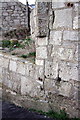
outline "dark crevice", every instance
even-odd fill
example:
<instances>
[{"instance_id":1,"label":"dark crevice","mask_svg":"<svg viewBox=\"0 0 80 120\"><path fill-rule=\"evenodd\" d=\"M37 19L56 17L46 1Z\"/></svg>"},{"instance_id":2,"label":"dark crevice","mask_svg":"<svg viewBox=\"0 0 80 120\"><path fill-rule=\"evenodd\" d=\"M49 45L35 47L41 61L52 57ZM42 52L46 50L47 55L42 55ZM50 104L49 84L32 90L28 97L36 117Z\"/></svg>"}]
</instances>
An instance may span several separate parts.
<instances>
[{"instance_id":1,"label":"dark crevice","mask_svg":"<svg viewBox=\"0 0 80 120\"><path fill-rule=\"evenodd\" d=\"M61 80L61 78L59 76L60 69L58 69L58 73L57 82L60 82Z\"/></svg>"},{"instance_id":2,"label":"dark crevice","mask_svg":"<svg viewBox=\"0 0 80 120\"><path fill-rule=\"evenodd\" d=\"M39 77L38 80L43 81L43 79Z\"/></svg>"},{"instance_id":3,"label":"dark crevice","mask_svg":"<svg viewBox=\"0 0 80 120\"><path fill-rule=\"evenodd\" d=\"M52 11L53 18L52 25L54 23L55 17L54 11Z\"/></svg>"},{"instance_id":4,"label":"dark crevice","mask_svg":"<svg viewBox=\"0 0 80 120\"><path fill-rule=\"evenodd\" d=\"M57 79L57 82L60 82L61 80L61 78L59 76Z\"/></svg>"},{"instance_id":5,"label":"dark crevice","mask_svg":"<svg viewBox=\"0 0 80 120\"><path fill-rule=\"evenodd\" d=\"M67 7L73 7L73 3L67 3Z\"/></svg>"},{"instance_id":6,"label":"dark crevice","mask_svg":"<svg viewBox=\"0 0 80 120\"><path fill-rule=\"evenodd\" d=\"M30 11L31 13L29 6L28 8L28 27L29 31L31 31L30 28ZM28 3L27 2L27 4L28 4Z\"/></svg>"}]
</instances>

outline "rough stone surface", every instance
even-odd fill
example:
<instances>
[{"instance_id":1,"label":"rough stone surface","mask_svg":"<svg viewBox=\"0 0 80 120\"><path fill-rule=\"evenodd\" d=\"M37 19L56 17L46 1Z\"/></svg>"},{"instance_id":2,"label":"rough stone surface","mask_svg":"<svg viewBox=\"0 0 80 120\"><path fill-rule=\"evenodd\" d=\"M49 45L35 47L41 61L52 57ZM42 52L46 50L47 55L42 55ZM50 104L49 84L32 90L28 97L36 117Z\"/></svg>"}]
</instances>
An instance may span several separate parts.
<instances>
[{"instance_id":1,"label":"rough stone surface","mask_svg":"<svg viewBox=\"0 0 80 120\"><path fill-rule=\"evenodd\" d=\"M40 65L43 66L44 62L44 60L40 60L36 59L36 65Z\"/></svg>"},{"instance_id":2,"label":"rough stone surface","mask_svg":"<svg viewBox=\"0 0 80 120\"><path fill-rule=\"evenodd\" d=\"M66 82L62 82L61 85L61 87L59 89L59 94L65 96L69 97L71 92L72 86L71 84Z\"/></svg>"},{"instance_id":3,"label":"rough stone surface","mask_svg":"<svg viewBox=\"0 0 80 120\"><path fill-rule=\"evenodd\" d=\"M74 52L74 48L70 48L62 47L54 46L56 47L53 47L51 56L54 57L56 56L59 60L59 58L62 60L73 60Z\"/></svg>"},{"instance_id":4,"label":"rough stone surface","mask_svg":"<svg viewBox=\"0 0 80 120\"><path fill-rule=\"evenodd\" d=\"M48 22L49 16L49 10L51 7L51 3L49 2L37 2L37 36L41 37L41 36L43 37L47 36L48 30L48 24L49 20Z\"/></svg>"},{"instance_id":5,"label":"rough stone surface","mask_svg":"<svg viewBox=\"0 0 80 120\"><path fill-rule=\"evenodd\" d=\"M17 66L18 64L17 69L17 73L19 73L23 75L25 75L25 64L23 63L18 63Z\"/></svg>"},{"instance_id":6,"label":"rough stone surface","mask_svg":"<svg viewBox=\"0 0 80 120\"><path fill-rule=\"evenodd\" d=\"M64 8L65 7L65 3L63 2L56 2L58 1L54 2L53 0L52 4L52 8L55 9L60 8Z\"/></svg>"},{"instance_id":7,"label":"rough stone surface","mask_svg":"<svg viewBox=\"0 0 80 120\"><path fill-rule=\"evenodd\" d=\"M57 45L61 45L62 37L62 31L51 31L50 34L50 44Z\"/></svg>"},{"instance_id":8,"label":"rough stone surface","mask_svg":"<svg viewBox=\"0 0 80 120\"><path fill-rule=\"evenodd\" d=\"M38 38L37 43L40 47L41 46L48 45L48 37L43 37L45 38L40 39L42 38Z\"/></svg>"},{"instance_id":9,"label":"rough stone surface","mask_svg":"<svg viewBox=\"0 0 80 120\"><path fill-rule=\"evenodd\" d=\"M56 10L55 13L55 20L53 25L53 29L60 28L72 28L72 8L69 9L59 10L60 11ZM58 17L59 16L61 17ZM63 16L64 16L64 17L63 18ZM67 25L67 23L68 23L68 24Z\"/></svg>"},{"instance_id":10,"label":"rough stone surface","mask_svg":"<svg viewBox=\"0 0 80 120\"><path fill-rule=\"evenodd\" d=\"M27 63L29 64L26 64L26 73L24 73L28 76L32 77L34 80L33 76L35 76L35 65L31 63Z\"/></svg>"},{"instance_id":11,"label":"rough stone surface","mask_svg":"<svg viewBox=\"0 0 80 120\"><path fill-rule=\"evenodd\" d=\"M62 62L61 64L60 62L59 69L60 69L59 74L61 79L65 81L74 80L78 80L79 82L78 75L78 69L79 71L78 67L78 63L76 64L71 63L67 62ZM63 69L64 69L65 70L63 70ZM63 72L64 71L64 74Z\"/></svg>"},{"instance_id":12,"label":"rough stone surface","mask_svg":"<svg viewBox=\"0 0 80 120\"><path fill-rule=\"evenodd\" d=\"M16 62L11 60L10 63L9 67L10 71L12 71L16 72L17 66Z\"/></svg>"},{"instance_id":13,"label":"rough stone surface","mask_svg":"<svg viewBox=\"0 0 80 120\"><path fill-rule=\"evenodd\" d=\"M36 57L39 58L46 59L47 57L47 47L39 47L37 48L36 49Z\"/></svg>"},{"instance_id":14,"label":"rough stone surface","mask_svg":"<svg viewBox=\"0 0 80 120\"><path fill-rule=\"evenodd\" d=\"M28 6L23 4L22 3L17 1L16 3L16 1L10 2L4 1L6 2L1 2L2 7L2 11L0 10L2 19L1 18L2 22L0 20L0 26L2 29L3 34L9 31L11 31L15 29L19 29L20 25L22 27L26 27L27 30L28 28L28 15L27 14L28 10L27 12Z\"/></svg>"},{"instance_id":15,"label":"rough stone surface","mask_svg":"<svg viewBox=\"0 0 80 120\"><path fill-rule=\"evenodd\" d=\"M63 0L63 2L59 4L60 3L52 4L54 3L49 3L49 4L46 2L36 3L36 9L32 11L31 15L31 19L33 18L33 24L31 20L31 36L34 40L35 38L36 54L36 59L35 64L31 63L28 61L24 61L24 62L19 59L15 57L9 56L2 53L0 55L0 72L2 72L2 76L0 76L2 79L3 85L5 86L3 90L7 93L5 96L10 99L14 102L19 104L23 106L26 106L40 109L48 111L51 107L54 111L57 111L65 109L65 110L70 116L71 117L80 117L79 112L80 114L80 111L78 103L80 87L80 82L79 75L80 77L79 68L80 70L79 61L80 61L79 56L80 56L79 51L79 44L80 46L79 39L79 30L77 24L77 18L79 18L78 9L80 5L77 0L73 1L74 0ZM16 9L15 13L16 15L17 8L14 9ZM69 7L69 5L70 4L66 2L71 2ZM15 94L15 97L12 95ZM12 11L11 9L10 14Z\"/></svg>"},{"instance_id":16,"label":"rough stone surface","mask_svg":"<svg viewBox=\"0 0 80 120\"><path fill-rule=\"evenodd\" d=\"M77 41L79 40L78 31L64 31L63 36L63 40L66 40Z\"/></svg>"},{"instance_id":17,"label":"rough stone surface","mask_svg":"<svg viewBox=\"0 0 80 120\"><path fill-rule=\"evenodd\" d=\"M42 81L44 80L44 67L39 65L40 66L36 66L36 79Z\"/></svg>"}]
</instances>

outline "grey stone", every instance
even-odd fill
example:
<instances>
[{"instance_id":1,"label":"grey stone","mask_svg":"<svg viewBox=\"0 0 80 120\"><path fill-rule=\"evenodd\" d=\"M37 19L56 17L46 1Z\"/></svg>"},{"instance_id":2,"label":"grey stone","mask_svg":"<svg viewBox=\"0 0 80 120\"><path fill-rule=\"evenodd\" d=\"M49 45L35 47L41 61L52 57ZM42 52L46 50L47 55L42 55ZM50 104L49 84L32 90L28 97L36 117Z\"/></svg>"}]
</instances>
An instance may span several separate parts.
<instances>
[{"instance_id":1,"label":"grey stone","mask_svg":"<svg viewBox=\"0 0 80 120\"><path fill-rule=\"evenodd\" d=\"M44 66L37 65L36 68L36 70L35 79L40 81L44 81Z\"/></svg>"},{"instance_id":2,"label":"grey stone","mask_svg":"<svg viewBox=\"0 0 80 120\"><path fill-rule=\"evenodd\" d=\"M44 64L44 60L40 60L36 59L36 65L39 65L43 66Z\"/></svg>"},{"instance_id":3,"label":"grey stone","mask_svg":"<svg viewBox=\"0 0 80 120\"><path fill-rule=\"evenodd\" d=\"M77 41L79 40L78 33L78 31L64 31L63 36L63 40L66 40Z\"/></svg>"},{"instance_id":4,"label":"grey stone","mask_svg":"<svg viewBox=\"0 0 80 120\"><path fill-rule=\"evenodd\" d=\"M51 7L51 4L47 2L37 2L37 36L43 36L43 37L47 36L48 28L48 24L49 14L48 14Z\"/></svg>"},{"instance_id":5,"label":"grey stone","mask_svg":"<svg viewBox=\"0 0 80 120\"><path fill-rule=\"evenodd\" d=\"M17 63L14 61L10 60L9 70L12 71L16 72L17 68Z\"/></svg>"},{"instance_id":6,"label":"grey stone","mask_svg":"<svg viewBox=\"0 0 80 120\"><path fill-rule=\"evenodd\" d=\"M55 14L54 24L53 25L53 29L60 28L72 28L72 8L68 9L60 10L56 10L54 14Z\"/></svg>"},{"instance_id":7,"label":"grey stone","mask_svg":"<svg viewBox=\"0 0 80 120\"><path fill-rule=\"evenodd\" d=\"M47 57L47 47L39 47L37 48L36 49L36 57L39 58L46 59Z\"/></svg>"},{"instance_id":8,"label":"grey stone","mask_svg":"<svg viewBox=\"0 0 80 120\"><path fill-rule=\"evenodd\" d=\"M62 39L62 31L51 31L50 34L50 40L49 44L57 45L61 45Z\"/></svg>"},{"instance_id":9,"label":"grey stone","mask_svg":"<svg viewBox=\"0 0 80 120\"><path fill-rule=\"evenodd\" d=\"M71 84L67 82L61 82L61 87L59 87L59 94L65 96L70 97L71 90L72 88L72 84Z\"/></svg>"},{"instance_id":10,"label":"grey stone","mask_svg":"<svg viewBox=\"0 0 80 120\"><path fill-rule=\"evenodd\" d=\"M56 2L52 0L52 9L60 8L64 8L65 7L65 3L60 1L61 2Z\"/></svg>"},{"instance_id":11,"label":"grey stone","mask_svg":"<svg viewBox=\"0 0 80 120\"><path fill-rule=\"evenodd\" d=\"M20 62L17 62L17 73L19 73L23 75L25 75L25 70L26 72L25 68L25 64Z\"/></svg>"},{"instance_id":12,"label":"grey stone","mask_svg":"<svg viewBox=\"0 0 80 120\"><path fill-rule=\"evenodd\" d=\"M59 67L60 72L59 70L59 76L63 81L67 81L74 80L79 81L78 76L78 63L76 64L71 63L67 62L60 62Z\"/></svg>"},{"instance_id":13,"label":"grey stone","mask_svg":"<svg viewBox=\"0 0 80 120\"><path fill-rule=\"evenodd\" d=\"M5 32L6 34L6 30L8 32L9 31L14 29L14 28L18 29L18 26L20 26L24 27L25 26L25 22L21 22L23 23L19 22L22 20L26 21L26 27L28 30L28 11L26 11L28 8L27 4L26 6L22 4L18 1L19 2L13 1L15 2L9 2L5 1L7 2L2 2L2 10L0 10L0 14L2 11L2 16L3 24L2 25L4 29L3 34ZM5 36L4 38L6 39Z\"/></svg>"}]
</instances>

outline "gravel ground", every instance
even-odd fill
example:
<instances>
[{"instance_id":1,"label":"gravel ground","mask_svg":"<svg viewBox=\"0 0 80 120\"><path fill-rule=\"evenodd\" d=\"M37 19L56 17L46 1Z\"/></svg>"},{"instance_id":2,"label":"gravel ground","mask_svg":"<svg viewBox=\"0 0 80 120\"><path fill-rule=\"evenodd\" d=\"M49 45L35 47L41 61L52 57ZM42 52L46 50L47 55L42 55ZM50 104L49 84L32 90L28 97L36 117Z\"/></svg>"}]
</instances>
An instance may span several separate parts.
<instances>
[{"instance_id":1,"label":"gravel ground","mask_svg":"<svg viewBox=\"0 0 80 120\"><path fill-rule=\"evenodd\" d=\"M53 120L54 119L48 118L46 116L43 115L40 115L41 114L35 113L35 112L32 112L25 109L24 108L22 108L8 102L3 102L1 103L1 101L0 101L0 106L1 106L2 103L2 120ZM0 107L0 111L1 111L1 107Z\"/></svg>"}]
</instances>

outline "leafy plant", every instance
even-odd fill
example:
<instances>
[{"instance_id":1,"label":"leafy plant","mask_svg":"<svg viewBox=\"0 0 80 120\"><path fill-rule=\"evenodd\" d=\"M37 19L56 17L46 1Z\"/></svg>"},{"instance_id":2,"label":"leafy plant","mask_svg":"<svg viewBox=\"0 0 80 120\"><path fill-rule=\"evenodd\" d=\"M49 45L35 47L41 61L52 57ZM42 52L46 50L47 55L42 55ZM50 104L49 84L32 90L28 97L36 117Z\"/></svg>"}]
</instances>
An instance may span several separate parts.
<instances>
[{"instance_id":1,"label":"leafy plant","mask_svg":"<svg viewBox=\"0 0 80 120\"><path fill-rule=\"evenodd\" d=\"M27 58L29 56L22 54L24 55L21 55L22 58Z\"/></svg>"},{"instance_id":2,"label":"leafy plant","mask_svg":"<svg viewBox=\"0 0 80 120\"><path fill-rule=\"evenodd\" d=\"M3 48L8 47L9 48L11 43L10 42L9 40L2 40L2 46Z\"/></svg>"},{"instance_id":3,"label":"leafy plant","mask_svg":"<svg viewBox=\"0 0 80 120\"><path fill-rule=\"evenodd\" d=\"M26 38L28 39L25 39L25 44L29 45L30 44L32 40L30 38Z\"/></svg>"},{"instance_id":4,"label":"leafy plant","mask_svg":"<svg viewBox=\"0 0 80 120\"><path fill-rule=\"evenodd\" d=\"M25 44L19 44L17 47L24 49L25 48Z\"/></svg>"},{"instance_id":5,"label":"leafy plant","mask_svg":"<svg viewBox=\"0 0 80 120\"><path fill-rule=\"evenodd\" d=\"M12 39L11 41L10 39L11 47L18 46L19 46L18 40Z\"/></svg>"},{"instance_id":6,"label":"leafy plant","mask_svg":"<svg viewBox=\"0 0 80 120\"><path fill-rule=\"evenodd\" d=\"M32 52L26 55L22 54L24 55L21 55L21 57L26 58L31 57L35 57L36 56L36 52Z\"/></svg>"},{"instance_id":7,"label":"leafy plant","mask_svg":"<svg viewBox=\"0 0 80 120\"><path fill-rule=\"evenodd\" d=\"M36 56L36 52L32 52L27 55L29 56Z\"/></svg>"}]
</instances>

